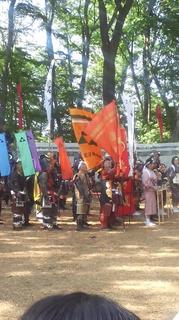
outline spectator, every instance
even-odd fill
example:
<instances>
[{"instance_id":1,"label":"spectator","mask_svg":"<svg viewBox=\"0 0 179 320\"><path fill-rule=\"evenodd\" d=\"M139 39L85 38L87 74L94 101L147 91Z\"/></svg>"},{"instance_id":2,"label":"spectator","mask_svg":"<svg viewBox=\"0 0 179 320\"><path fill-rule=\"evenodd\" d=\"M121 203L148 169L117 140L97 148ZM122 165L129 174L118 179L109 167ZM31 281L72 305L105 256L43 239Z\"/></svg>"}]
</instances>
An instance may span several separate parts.
<instances>
[{"instance_id":1,"label":"spectator","mask_svg":"<svg viewBox=\"0 0 179 320\"><path fill-rule=\"evenodd\" d=\"M142 179L143 187L144 191L145 205L145 215L146 219L145 224L150 227L156 226L154 225L156 224L151 221L151 216L155 216L157 212L156 195L156 191L157 178L153 170L154 170L155 166L155 162L151 159L148 159L145 166L143 170Z\"/></svg>"},{"instance_id":2,"label":"spectator","mask_svg":"<svg viewBox=\"0 0 179 320\"><path fill-rule=\"evenodd\" d=\"M179 207L178 209L179 203L179 158L176 156L172 158L172 164L170 168L169 168L167 172L171 189L172 193L172 197L173 207L174 212L175 212L179 211Z\"/></svg>"},{"instance_id":3,"label":"spectator","mask_svg":"<svg viewBox=\"0 0 179 320\"><path fill-rule=\"evenodd\" d=\"M97 295L93 295L79 292L63 295L50 296L43 299L37 302L30 307L24 314L20 319L23 320L99 320L140 320L138 316L126 309L112 301L105 298Z\"/></svg>"}]
</instances>

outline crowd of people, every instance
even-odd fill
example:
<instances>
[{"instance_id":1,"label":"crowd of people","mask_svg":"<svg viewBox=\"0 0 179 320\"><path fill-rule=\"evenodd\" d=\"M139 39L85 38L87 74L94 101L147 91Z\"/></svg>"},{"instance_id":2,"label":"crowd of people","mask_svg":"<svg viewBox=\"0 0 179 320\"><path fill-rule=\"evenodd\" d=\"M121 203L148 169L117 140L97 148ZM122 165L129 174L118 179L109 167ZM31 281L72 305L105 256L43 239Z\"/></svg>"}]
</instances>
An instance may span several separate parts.
<instances>
[{"instance_id":1,"label":"crowd of people","mask_svg":"<svg viewBox=\"0 0 179 320\"><path fill-rule=\"evenodd\" d=\"M81 231L89 227L88 220L92 198L94 194L98 196L100 205L99 220L101 229L111 229L118 223L121 218L135 214L139 211L142 198L145 204L145 224L150 227L155 226L155 222L157 218L156 189L162 185L167 184L171 189L174 213L178 210L179 198L179 159L177 156L172 158L171 166L168 169L165 164L161 163L159 153L151 154L144 164L140 159L135 161L134 173L133 177L126 177L117 172L117 166L109 156L106 156L100 166L94 170L88 170L85 162L80 157L73 162L74 175L73 179L69 181L63 180L60 165L55 154L50 152L46 155L40 155L40 162L42 171L32 176L26 177L24 176L20 159L16 159L13 164L10 177L0 178L0 214L2 210L2 201L11 202L12 218L12 224L14 229L20 229L30 225L30 213L35 210L37 219L41 221L43 229L51 230L59 228L59 222L57 219L61 210L65 210L67 196L70 194L72 198L72 216L76 224L76 230ZM166 196L164 190L164 203Z\"/></svg>"}]
</instances>

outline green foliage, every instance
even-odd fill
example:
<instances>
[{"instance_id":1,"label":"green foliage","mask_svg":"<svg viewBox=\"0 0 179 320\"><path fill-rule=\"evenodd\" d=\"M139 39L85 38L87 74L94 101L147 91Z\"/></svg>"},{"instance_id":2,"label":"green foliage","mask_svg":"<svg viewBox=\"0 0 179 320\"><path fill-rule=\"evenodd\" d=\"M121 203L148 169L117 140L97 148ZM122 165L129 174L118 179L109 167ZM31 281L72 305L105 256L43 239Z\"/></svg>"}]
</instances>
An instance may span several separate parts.
<instances>
[{"instance_id":1,"label":"green foliage","mask_svg":"<svg viewBox=\"0 0 179 320\"><path fill-rule=\"evenodd\" d=\"M152 0L136 0L125 22L122 39L116 60L116 100L123 110L121 98L122 93L131 95L136 104L136 134L139 142L160 142L160 137L154 109L159 101L163 107L164 113L164 141L169 141L172 132L169 132L169 126L174 132L176 112L178 105L178 82L179 70L177 62L178 38L178 0L157 0L153 9L153 13L149 15L147 9ZM45 37L48 19L43 8L32 5L30 0L23 0L16 5L14 45L9 66L8 91L8 99L6 107L6 127L10 130L17 130L18 106L18 100L16 90L17 83L21 80L23 96L25 128L31 127L38 139L47 139L43 133L47 124L46 114L43 107L44 95L44 87L49 65L46 49L35 44L37 49L34 53L34 44L29 43L28 47L24 49L24 40L39 28ZM65 0L61 1L48 0L48 7L55 5L54 21L52 30L55 47L54 52L57 59L55 74L55 87L56 103L53 113L55 124L54 135L63 135L65 141L74 141L74 136L71 127L71 121L68 110L72 106L76 106L79 98L79 89L83 64L82 58L83 44L82 34L83 30L85 0ZM99 26L99 20L98 1L89 0L88 20L90 36L90 54L85 87L85 96L84 107L90 107L94 111L99 110L102 106L103 59L101 51L101 40ZM143 105L144 97L143 87L144 83L142 61L143 57L144 35L147 27L150 31L148 47L148 63L151 98L152 102L151 119L149 124L145 123L139 100L140 98ZM2 74L7 53L7 27L0 23L0 73ZM114 13L115 1L105 0L108 22L112 21L109 27L111 37L117 18ZM134 79L131 73L131 58L133 59L135 74L135 79L139 92L138 98L134 84ZM171 115L171 120L167 117L167 112ZM157 88L156 77L159 84ZM169 107L167 111L165 103Z\"/></svg>"},{"instance_id":2,"label":"green foliage","mask_svg":"<svg viewBox=\"0 0 179 320\"><path fill-rule=\"evenodd\" d=\"M152 121L149 125L146 124L142 125L142 122L138 120L136 124L136 128L135 132L136 134L136 138L139 143L159 143L161 142L160 138L160 133L158 124L156 121ZM163 140L162 142L167 142L170 140L171 136L169 129L168 131L164 126Z\"/></svg>"}]
</instances>

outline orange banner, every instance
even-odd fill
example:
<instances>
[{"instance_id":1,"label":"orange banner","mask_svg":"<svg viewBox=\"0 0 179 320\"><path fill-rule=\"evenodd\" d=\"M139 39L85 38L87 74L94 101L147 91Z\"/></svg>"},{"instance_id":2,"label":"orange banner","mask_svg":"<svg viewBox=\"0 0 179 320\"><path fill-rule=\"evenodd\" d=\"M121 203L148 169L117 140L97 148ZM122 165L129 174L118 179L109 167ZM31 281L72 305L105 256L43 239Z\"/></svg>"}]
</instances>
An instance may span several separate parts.
<instances>
[{"instance_id":1,"label":"orange banner","mask_svg":"<svg viewBox=\"0 0 179 320\"><path fill-rule=\"evenodd\" d=\"M98 146L105 150L112 158L116 163L121 172L123 166L123 170L125 164L126 167L124 171L128 171L127 166L128 168L128 159L127 146L125 130L124 128L120 126L120 122L115 101L112 101L111 103L103 107L99 112L95 114L95 116L92 121L88 124L84 131L88 135L96 142ZM124 163L123 158L125 159L125 163Z\"/></svg>"},{"instance_id":2,"label":"orange banner","mask_svg":"<svg viewBox=\"0 0 179 320\"><path fill-rule=\"evenodd\" d=\"M59 137L55 139L54 142L57 146L59 154L59 162L61 167L62 177L63 180L69 180L73 178L73 172L70 161L67 154L63 140L63 138Z\"/></svg>"},{"instance_id":3,"label":"orange banner","mask_svg":"<svg viewBox=\"0 0 179 320\"><path fill-rule=\"evenodd\" d=\"M96 167L100 164L102 160L102 156L100 148L97 145L88 135L84 133L84 131L89 122L94 118L94 114L90 112L83 109L76 108L72 108L69 110L72 120L72 124L73 128L80 150L82 156L87 165L88 169L92 169Z\"/></svg>"},{"instance_id":4,"label":"orange banner","mask_svg":"<svg viewBox=\"0 0 179 320\"><path fill-rule=\"evenodd\" d=\"M116 158L118 151L118 139L117 139L119 131L119 118L116 110L116 106L114 101L109 104L101 109L100 111L96 113L93 119L88 125L85 129L85 133L91 137L97 144L100 147L109 153L109 154L116 162Z\"/></svg>"}]
</instances>

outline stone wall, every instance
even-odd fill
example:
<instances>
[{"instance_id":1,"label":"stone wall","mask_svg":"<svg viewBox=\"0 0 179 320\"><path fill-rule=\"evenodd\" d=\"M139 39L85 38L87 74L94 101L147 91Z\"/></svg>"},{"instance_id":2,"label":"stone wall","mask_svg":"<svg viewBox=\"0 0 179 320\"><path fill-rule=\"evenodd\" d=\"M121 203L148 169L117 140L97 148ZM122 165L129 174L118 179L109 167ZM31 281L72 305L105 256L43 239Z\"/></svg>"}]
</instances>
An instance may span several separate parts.
<instances>
[{"instance_id":1,"label":"stone wall","mask_svg":"<svg viewBox=\"0 0 179 320\"><path fill-rule=\"evenodd\" d=\"M137 158L142 160L144 161L148 158L151 153L156 151L161 153L161 162L165 163L166 165L170 165L172 157L175 156L179 156L179 142L177 143L169 143L149 144L137 144ZM40 142L36 142L37 148L39 154L44 154L50 151L57 152L57 149L55 144L53 144L49 145L48 143ZM73 162L74 157L79 153L79 148L77 143L65 143L66 148L69 156L72 162Z\"/></svg>"}]
</instances>

